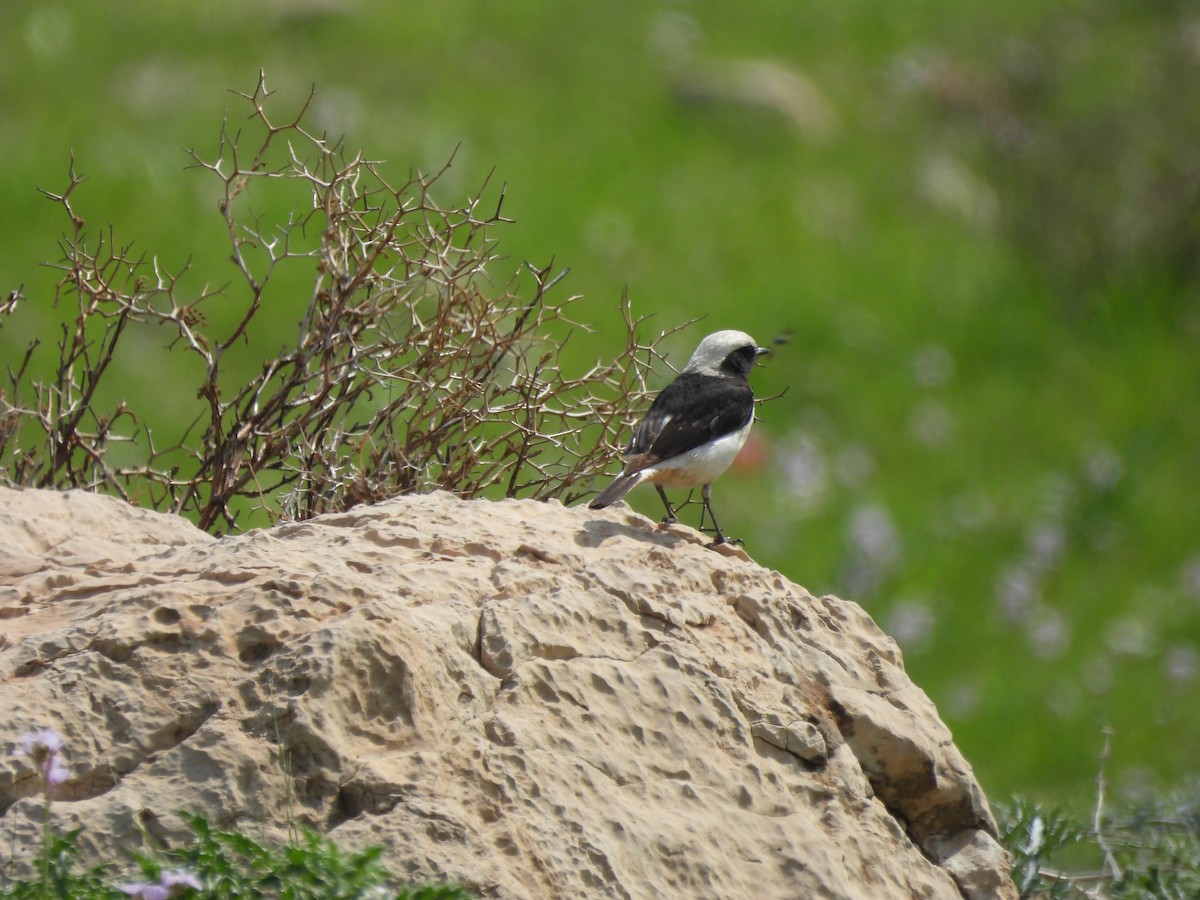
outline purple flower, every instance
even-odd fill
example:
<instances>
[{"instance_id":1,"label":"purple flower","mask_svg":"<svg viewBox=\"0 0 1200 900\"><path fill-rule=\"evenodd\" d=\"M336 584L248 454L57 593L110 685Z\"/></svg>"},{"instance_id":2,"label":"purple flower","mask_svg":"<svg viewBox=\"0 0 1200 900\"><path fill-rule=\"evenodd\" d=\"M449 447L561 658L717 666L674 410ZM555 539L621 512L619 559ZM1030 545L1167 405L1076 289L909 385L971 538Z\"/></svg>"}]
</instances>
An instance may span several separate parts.
<instances>
[{"instance_id":1,"label":"purple flower","mask_svg":"<svg viewBox=\"0 0 1200 900\"><path fill-rule=\"evenodd\" d=\"M58 785L66 781L68 774L66 766L60 755L65 745L64 739L55 730L47 728L39 731L28 733L22 736L20 753L28 757L36 766L45 784L49 787Z\"/></svg>"},{"instance_id":2,"label":"purple flower","mask_svg":"<svg viewBox=\"0 0 1200 900\"><path fill-rule=\"evenodd\" d=\"M125 885L120 888L124 893L140 900L169 900L183 895L187 889L202 890L202 884L193 873L182 869L164 870L160 875L158 882L136 882Z\"/></svg>"},{"instance_id":3,"label":"purple flower","mask_svg":"<svg viewBox=\"0 0 1200 900\"><path fill-rule=\"evenodd\" d=\"M22 753L38 761L46 754L55 754L65 746L65 741L55 730L48 728L39 731L28 733L22 736L21 741Z\"/></svg>"},{"instance_id":4,"label":"purple flower","mask_svg":"<svg viewBox=\"0 0 1200 900\"><path fill-rule=\"evenodd\" d=\"M140 900L168 900L170 894L169 889L156 883L136 882L121 886L120 890L129 895Z\"/></svg>"},{"instance_id":5,"label":"purple flower","mask_svg":"<svg viewBox=\"0 0 1200 900\"><path fill-rule=\"evenodd\" d=\"M61 784L67 780L68 774L66 765L62 759L57 755L52 755L42 769L42 775L48 785L53 786Z\"/></svg>"},{"instance_id":6,"label":"purple flower","mask_svg":"<svg viewBox=\"0 0 1200 900\"><path fill-rule=\"evenodd\" d=\"M160 882L163 886L170 887L189 887L199 891L203 886L199 879L190 871L183 869L175 869L162 872L160 876Z\"/></svg>"}]
</instances>

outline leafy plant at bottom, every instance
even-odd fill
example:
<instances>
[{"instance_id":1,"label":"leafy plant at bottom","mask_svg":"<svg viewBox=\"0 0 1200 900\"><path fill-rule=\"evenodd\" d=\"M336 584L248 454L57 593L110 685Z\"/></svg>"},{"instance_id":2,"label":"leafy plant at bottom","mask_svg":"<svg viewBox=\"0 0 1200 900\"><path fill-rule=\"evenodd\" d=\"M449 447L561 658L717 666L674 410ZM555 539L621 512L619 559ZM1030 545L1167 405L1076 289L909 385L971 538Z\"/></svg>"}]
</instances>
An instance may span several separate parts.
<instances>
[{"instance_id":1,"label":"leafy plant at bottom","mask_svg":"<svg viewBox=\"0 0 1200 900\"><path fill-rule=\"evenodd\" d=\"M262 845L244 834L216 829L202 816L184 814L196 838L184 846L164 851L160 856L137 856L143 874L156 879L164 869L181 867L195 874L204 883L203 897L215 900L232 900L257 896L276 897L282 900L357 900L364 897L397 898L411 900L469 900L469 894L455 886L422 886L392 891L388 886L393 877L381 863L382 848L374 847L354 852L343 851L332 842L311 831L304 832L299 843L273 848Z\"/></svg>"},{"instance_id":2,"label":"leafy plant at bottom","mask_svg":"<svg viewBox=\"0 0 1200 900\"><path fill-rule=\"evenodd\" d=\"M45 900L51 898L101 900L129 900L125 893L105 882L105 878L108 870L106 866L98 866L79 872L75 871L78 837L83 829L77 828L63 835L51 834L44 856L41 878L26 880L16 880L0 887L0 897L16 900Z\"/></svg>"}]
</instances>

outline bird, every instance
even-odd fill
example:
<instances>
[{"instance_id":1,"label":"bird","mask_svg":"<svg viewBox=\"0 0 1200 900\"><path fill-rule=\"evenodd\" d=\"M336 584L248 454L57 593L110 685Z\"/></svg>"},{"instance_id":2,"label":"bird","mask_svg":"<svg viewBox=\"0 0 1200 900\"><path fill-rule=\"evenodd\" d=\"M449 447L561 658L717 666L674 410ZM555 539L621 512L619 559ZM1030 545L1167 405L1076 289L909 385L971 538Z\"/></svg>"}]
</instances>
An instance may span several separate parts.
<instances>
[{"instance_id":1,"label":"bird","mask_svg":"<svg viewBox=\"0 0 1200 900\"><path fill-rule=\"evenodd\" d=\"M769 352L743 331L723 330L704 336L679 376L659 393L636 428L625 452L626 462L622 472L589 505L589 509L604 509L643 482L653 483L666 508L665 526L678 520L664 489L690 489L700 486L703 503L700 526L703 531L705 512L712 522L715 538L712 547L727 542L711 507L711 484L729 467L745 442L754 420L754 397L747 378L759 357Z\"/></svg>"}]
</instances>

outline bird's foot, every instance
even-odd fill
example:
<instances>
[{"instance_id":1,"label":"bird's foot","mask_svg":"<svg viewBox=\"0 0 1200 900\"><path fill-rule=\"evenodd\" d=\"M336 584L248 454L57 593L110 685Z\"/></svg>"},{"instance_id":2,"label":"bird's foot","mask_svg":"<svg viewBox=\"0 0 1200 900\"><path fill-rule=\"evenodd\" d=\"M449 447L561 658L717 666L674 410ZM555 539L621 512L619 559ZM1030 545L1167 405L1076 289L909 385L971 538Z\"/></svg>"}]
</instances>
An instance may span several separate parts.
<instances>
[{"instance_id":1,"label":"bird's foot","mask_svg":"<svg viewBox=\"0 0 1200 900\"><path fill-rule=\"evenodd\" d=\"M660 527L666 527L677 524L678 520L675 515L667 515L660 522Z\"/></svg>"},{"instance_id":2,"label":"bird's foot","mask_svg":"<svg viewBox=\"0 0 1200 900\"><path fill-rule=\"evenodd\" d=\"M744 547L744 541L740 538L730 538L718 531L713 541L706 546L712 550L724 544L728 544L740 547Z\"/></svg>"}]
</instances>

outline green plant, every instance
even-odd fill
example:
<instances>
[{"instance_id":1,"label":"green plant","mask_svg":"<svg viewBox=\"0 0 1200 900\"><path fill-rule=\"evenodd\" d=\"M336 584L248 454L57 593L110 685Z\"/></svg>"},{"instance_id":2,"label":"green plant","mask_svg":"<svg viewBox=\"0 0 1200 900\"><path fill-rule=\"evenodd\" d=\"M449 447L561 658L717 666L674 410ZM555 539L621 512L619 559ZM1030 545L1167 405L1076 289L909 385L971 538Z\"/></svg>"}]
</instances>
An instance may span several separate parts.
<instances>
[{"instance_id":1,"label":"green plant","mask_svg":"<svg viewBox=\"0 0 1200 900\"><path fill-rule=\"evenodd\" d=\"M204 897L231 899L250 896L272 896L287 900L355 898L368 896L370 891L383 891L390 875L379 862L381 850L375 847L349 855L314 833L305 831L299 842L276 848L268 847L241 833L215 829L202 816L186 815L195 838L187 844L151 857L142 856L137 859L147 877L156 879L172 867L180 867L195 874L202 881Z\"/></svg>"},{"instance_id":2,"label":"green plant","mask_svg":"<svg viewBox=\"0 0 1200 900\"><path fill-rule=\"evenodd\" d=\"M110 867L98 866L81 872L75 871L76 841L82 829L52 837L42 861L42 875L35 879L18 879L0 886L0 897L29 900L58 897L74 900L107 900L132 896L145 898L192 897L208 900L242 900L249 897L272 897L281 900L358 900L363 897L384 900L469 900L471 894L454 885L394 886L395 880L380 862L381 849L377 847L349 854L315 833L306 832L298 842L270 848L241 833L215 829L203 816L186 816L194 836L190 842L179 847L136 856L136 863L145 881L112 881Z\"/></svg>"},{"instance_id":3,"label":"green plant","mask_svg":"<svg viewBox=\"0 0 1200 900\"><path fill-rule=\"evenodd\" d=\"M56 835L50 824L54 788L66 781L69 774L62 754L66 743L55 730L45 729L25 735L17 754L32 763L43 795L43 843L38 861L38 877L13 879L0 884L0 899L33 900L60 898L67 900L108 900L133 896L142 900L169 900L173 898L205 898L209 900L239 900L250 897L271 897L287 900L351 900L370 897L380 900L471 900L467 891L453 885L395 886L395 880L380 861L382 850L378 847L347 853L329 840L307 829L285 845L269 847L243 834L215 829L203 816L183 814L194 835L190 842L169 849L156 846L148 853L134 853L134 861L146 880L112 883L109 866L102 865L76 872L77 841L82 829Z\"/></svg>"},{"instance_id":4,"label":"green plant","mask_svg":"<svg viewBox=\"0 0 1200 900\"><path fill-rule=\"evenodd\" d=\"M1060 810L1048 810L1035 803L1018 798L1008 807L1003 809L1000 817L1001 839L1013 856L1012 877L1022 897L1036 896L1055 898L1068 896L1069 884L1067 880L1051 876L1048 869L1049 861L1065 848L1081 838L1074 822Z\"/></svg>"},{"instance_id":5,"label":"green plant","mask_svg":"<svg viewBox=\"0 0 1200 900\"><path fill-rule=\"evenodd\" d=\"M33 879L18 879L0 885L0 897L16 900L45 900L49 898L86 898L90 900L124 900L129 895L106 882L108 866L98 866L76 872L77 839L83 829L75 829L63 835L52 834L39 860L40 877Z\"/></svg>"},{"instance_id":6,"label":"green plant","mask_svg":"<svg viewBox=\"0 0 1200 900\"><path fill-rule=\"evenodd\" d=\"M1001 839L1013 855L1013 878L1023 898L1111 898L1179 900L1200 896L1200 785L1193 785L1173 794L1153 795L1112 812L1108 807L1105 769L1110 753L1111 730L1106 730L1091 821L1086 823L1066 812L1019 799L1000 812Z\"/></svg>"},{"instance_id":7,"label":"green plant","mask_svg":"<svg viewBox=\"0 0 1200 900\"><path fill-rule=\"evenodd\" d=\"M1103 816L1100 830L1067 812L1047 809L1027 801L1018 801L1001 812L1002 839L1014 857L1013 875L1023 898L1074 898L1103 897L1113 900L1179 899L1200 897L1200 820L1196 816L1198 795L1193 787L1185 795L1157 795Z\"/></svg>"}]
</instances>

